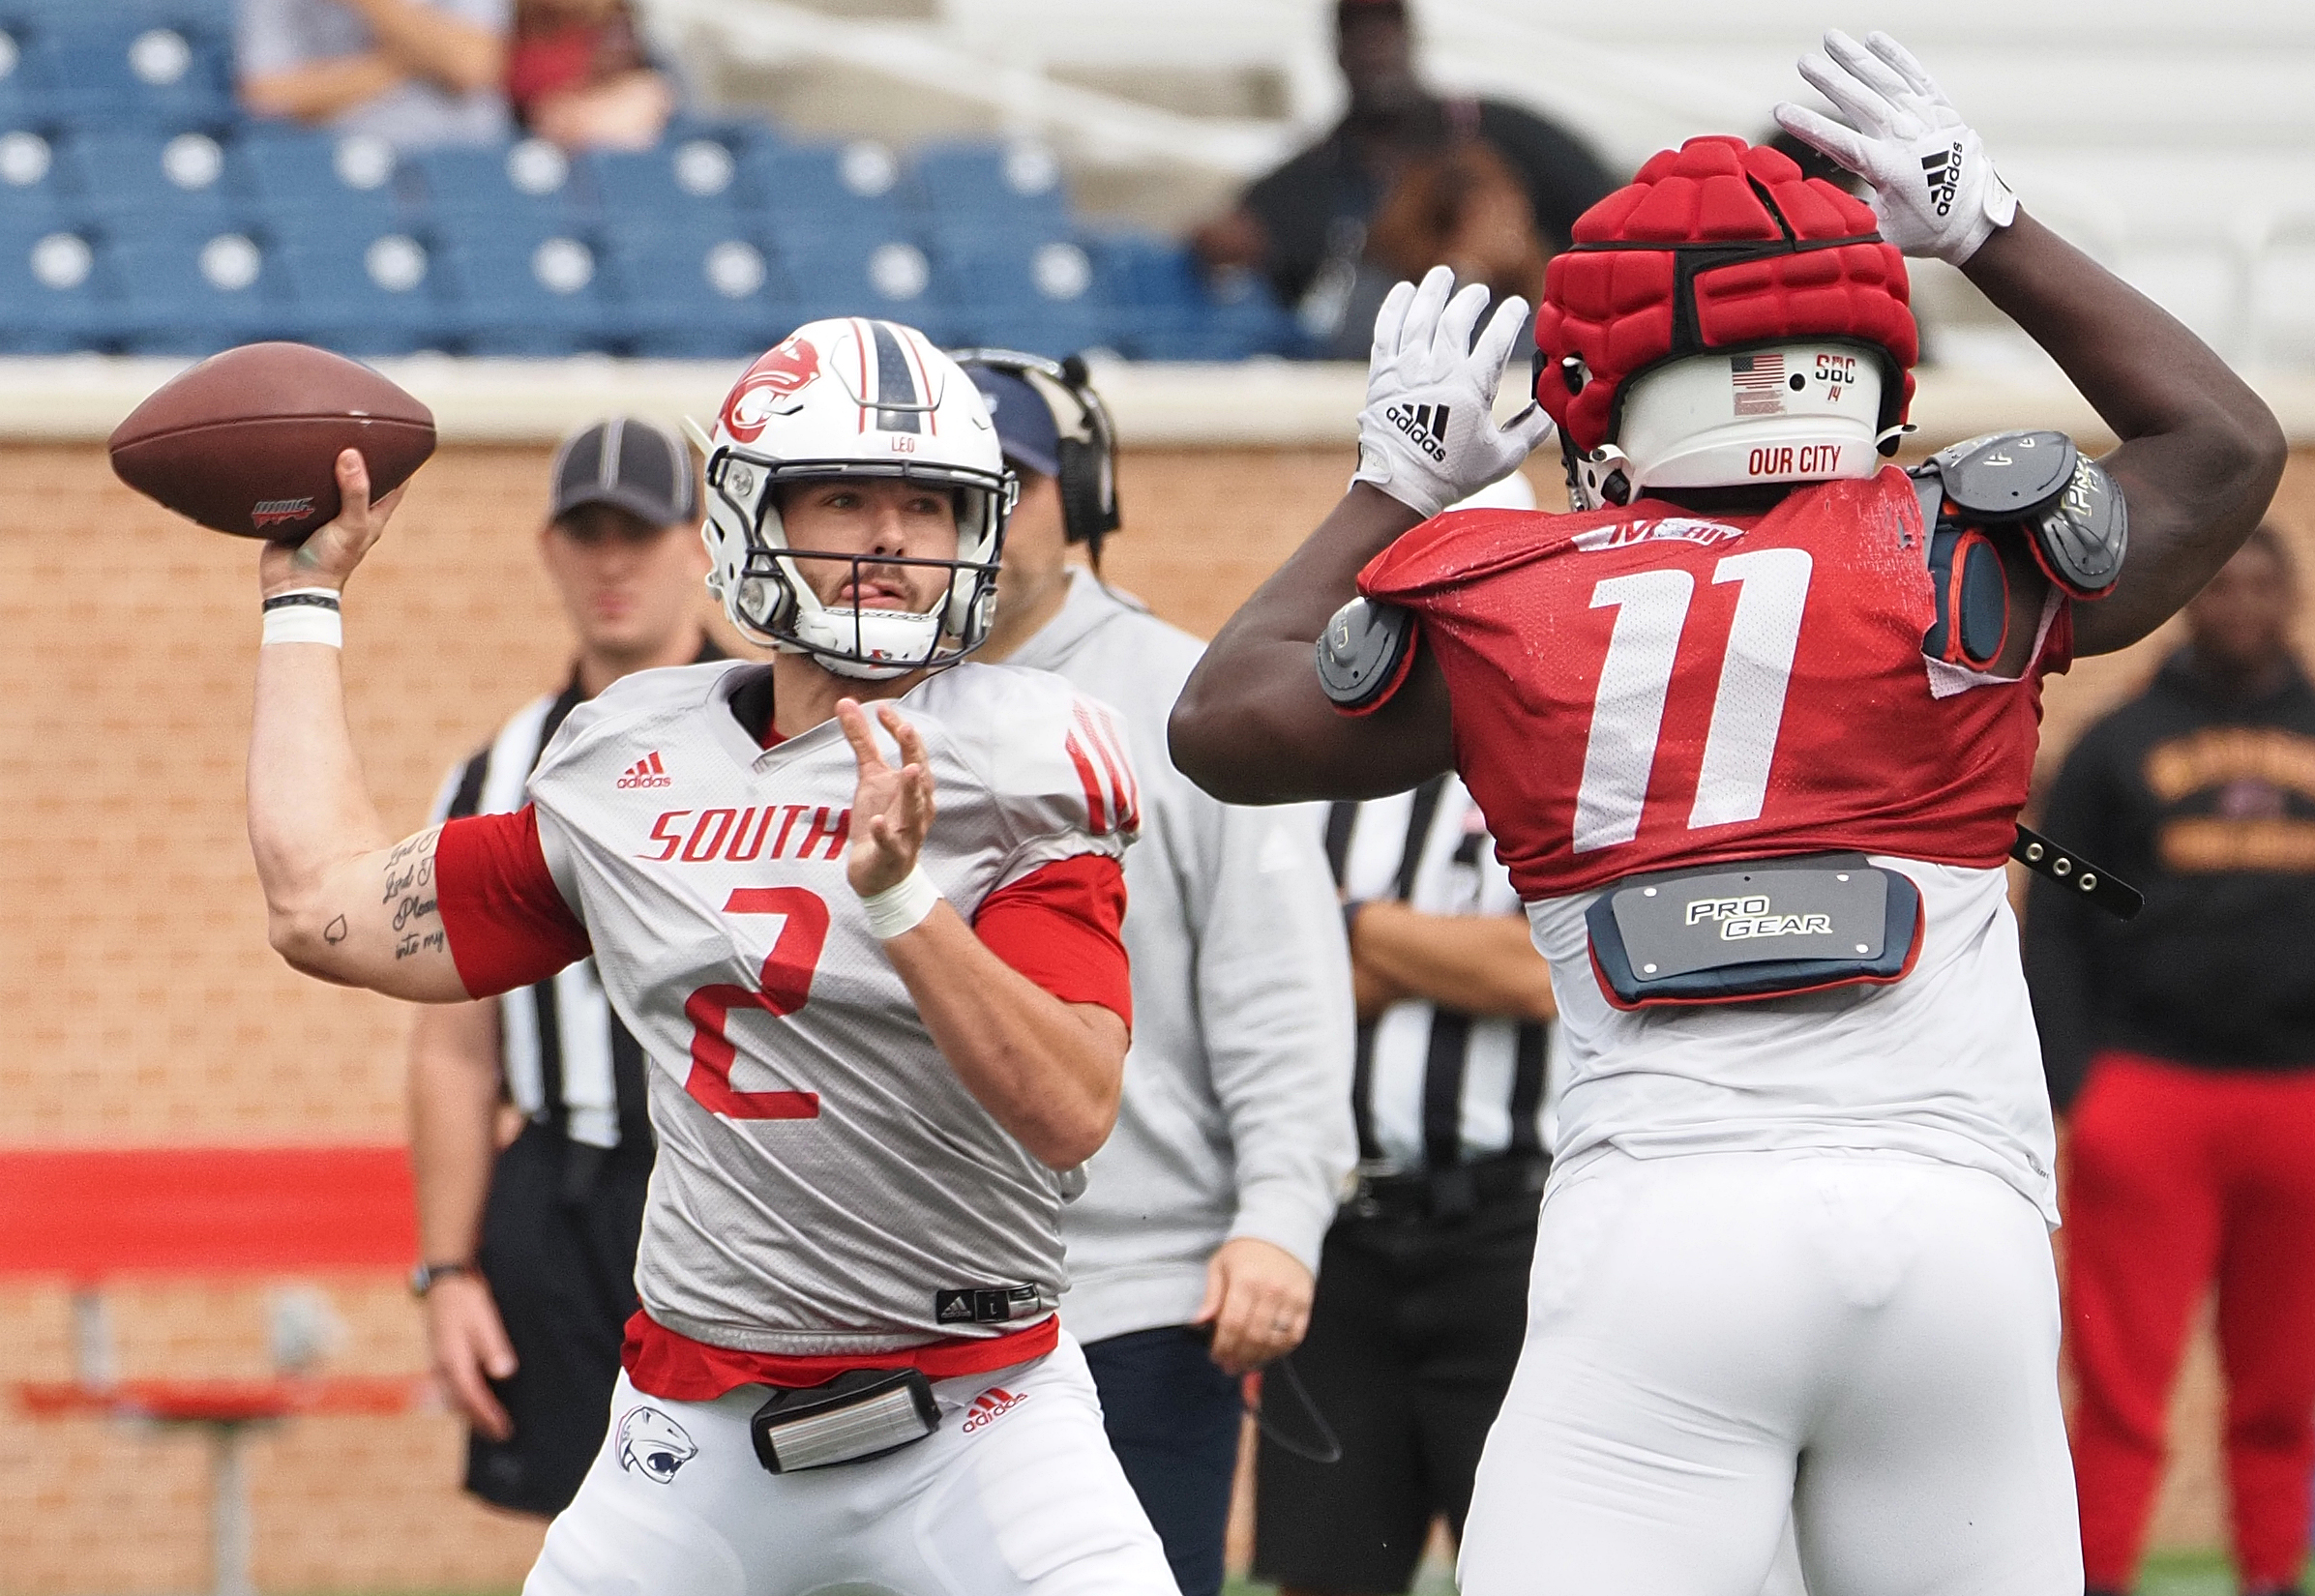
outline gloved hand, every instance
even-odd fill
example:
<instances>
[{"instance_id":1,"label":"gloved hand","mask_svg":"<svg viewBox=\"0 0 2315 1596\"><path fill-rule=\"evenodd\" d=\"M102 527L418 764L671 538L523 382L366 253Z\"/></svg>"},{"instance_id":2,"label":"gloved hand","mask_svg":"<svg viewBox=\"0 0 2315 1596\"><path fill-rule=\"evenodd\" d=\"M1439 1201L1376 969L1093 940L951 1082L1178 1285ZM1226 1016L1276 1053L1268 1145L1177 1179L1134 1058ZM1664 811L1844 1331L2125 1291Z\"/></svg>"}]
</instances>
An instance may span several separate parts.
<instances>
[{"instance_id":1,"label":"gloved hand","mask_svg":"<svg viewBox=\"0 0 2315 1596\"><path fill-rule=\"evenodd\" d=\"M2011 224L2017 199L1998 174L1976 133L1962 118L1915 58L1888 34L1873 31L1862 45L1836 29L1824 37L1825 53L1802 57L1797 71L1840 110L1839 121L1790 103L1779 103L1772 114L1786 131L1873 185L1871 200L1884 238L1909 256L1937 257L1958 266L1971 257L1996 228Z\"/></svg>"},{"instance_id":2,"label":"gloved hand","mask_svg":"<svg viewBox=\"0 0 2315 1596\"><path fill-rule=\"evenodd\" d=\"M1431 269L1419 286L1401 281L1386 297L1376 320L1367 401L1359 420L1359 465L1352 482L1366 481L1426 517L1508 474L1555 430L1549 415L1532 403L1499 429L1492 407L1508 356L1528 314L1528 305L1516 296L1501 303L1474 347L1470 335L1491 294L1477 282L1453 294L1454 273L1442 266Z\"/></svg>"}]
</instances>

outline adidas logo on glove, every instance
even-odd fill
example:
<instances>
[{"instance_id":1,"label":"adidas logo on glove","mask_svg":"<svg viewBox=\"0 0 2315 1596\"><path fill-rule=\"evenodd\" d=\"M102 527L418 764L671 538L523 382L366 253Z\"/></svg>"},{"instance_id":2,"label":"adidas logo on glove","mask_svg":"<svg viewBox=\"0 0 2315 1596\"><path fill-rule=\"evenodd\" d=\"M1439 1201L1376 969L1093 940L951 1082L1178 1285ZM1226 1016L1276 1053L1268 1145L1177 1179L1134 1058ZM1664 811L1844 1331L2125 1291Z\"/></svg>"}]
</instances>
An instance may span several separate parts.
<instances>
[{"instance_id":1,"label":"adidas logo on glove","mask_svg":"<svg viewBox=\"0 0 2315 1596\"><path fill-rule=\"evenodd\" d=\"M1941 217L1948 216L1958 191L1963 163L1964 146L1956 141L1947 151L1934 152L1921 160L1927 184L1929 200L1936 214Z\"/></svg>"},{"instance_id":2,"label":"adidas logo on glove","mask_svg":"<svg viewBox=\"0 0 2315 1596\"><path fill-rule=\"evenodd\" d=\"M1395 404L1386 410L1386 418L1434 460L1442 463L1446 460L1444 443L1450 405L1415 405L1410 410Z\"/></svg>"}]
</instances>

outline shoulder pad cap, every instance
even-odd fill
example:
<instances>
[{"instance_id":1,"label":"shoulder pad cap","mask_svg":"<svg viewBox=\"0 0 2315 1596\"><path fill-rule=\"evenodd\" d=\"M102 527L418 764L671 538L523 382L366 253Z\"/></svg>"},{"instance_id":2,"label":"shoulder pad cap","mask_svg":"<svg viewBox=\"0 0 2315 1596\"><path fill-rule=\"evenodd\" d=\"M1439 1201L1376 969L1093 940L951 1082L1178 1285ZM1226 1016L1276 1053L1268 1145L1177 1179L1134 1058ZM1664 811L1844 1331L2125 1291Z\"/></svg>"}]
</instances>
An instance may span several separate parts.
<instances>
[{"instance_id":1,"label":"shoulder pad cap","mask_svg":"<svg viewBox=\"0 0 2315 1596\"><path fill-rule=\"evenodd\" d=\"M1403 606L1379 603L1360 597L1345 605L1331 617L1316 646L1317 667L1321 688L1332 704L1345 714L1361 715L1380 707L1401 684L1412 660L1416 631L1414 616Z\"/></svg>"},{"instance_id":2,"label":"shoulder pad cap","mask_svg":"<svg viewBox=\"0 0 2315 1596\"><path fill-rule=\"evenodd\" d=\"M2120 576L2127 547L2126 504L2119 487L2098 462L2083 458L2056 501L2030 524L2032 548L2046 574L2074 598L2095 599L2111 591Z\"/></svg>"},{"instance_id":3,"label":"shoulder pad cap","mask_svg":"<svg viewBox=\"0 0 2315 1596\"><path fill-rule=\"evenodd\" d=\"M1967 518L1994 522L2031 521L2052 506L2072 481L2080 455L2073 441L2062 431L2039 429L1988 433L1951 446L1932 456L1916 473L1935 471L1944 496Z\"/></svg>"}]
</instances>

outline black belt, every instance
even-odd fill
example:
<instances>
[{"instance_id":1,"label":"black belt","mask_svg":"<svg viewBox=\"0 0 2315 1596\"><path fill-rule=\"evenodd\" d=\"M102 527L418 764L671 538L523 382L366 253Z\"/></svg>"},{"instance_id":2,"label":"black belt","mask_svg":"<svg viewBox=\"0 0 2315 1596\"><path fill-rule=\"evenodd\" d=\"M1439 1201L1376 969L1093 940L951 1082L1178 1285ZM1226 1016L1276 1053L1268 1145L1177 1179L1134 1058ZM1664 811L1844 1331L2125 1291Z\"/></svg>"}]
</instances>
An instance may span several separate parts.
<instances>
[{"instance_id":1,"label":"black belt","mask_svg":"<svg viewBox=\"0 0 2315 1596\"><path fill-rule=\"evenodd\" d=\"M1343 1212L1361 1220L1456 1220L1469 1216L1484 1203L1534 1197L1542 1192L1550 1165L1548 1158L1526 1154L1509 1154L1438 1169L1398 1173L1362 1173Z\"/></svg>"}]
</instances>

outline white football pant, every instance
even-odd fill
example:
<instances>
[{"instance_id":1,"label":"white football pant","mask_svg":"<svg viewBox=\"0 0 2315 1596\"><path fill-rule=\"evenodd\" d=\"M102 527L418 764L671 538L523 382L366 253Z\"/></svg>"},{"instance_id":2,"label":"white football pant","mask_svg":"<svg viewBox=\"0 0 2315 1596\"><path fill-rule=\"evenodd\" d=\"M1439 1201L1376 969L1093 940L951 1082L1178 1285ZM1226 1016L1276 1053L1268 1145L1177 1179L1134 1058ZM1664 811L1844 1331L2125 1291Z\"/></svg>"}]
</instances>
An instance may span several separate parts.
<instances>
[{"instance_id":1,"label":"white football pant","mask_svg":"<svg viewBox=\"0 0 2315 1596\"><path fill-rule=\"evenodd\" d=\"M1995 1175L1896 1154L1772 1151L1597 1159L1546 1194L1532 1276L1528 1341L1479 1468L1458 1572L1464 1596L1759 1596L1791 1512L1807 1586L1819 1596L2079 1596L2083 1581L2073 1480L2058 1393L2059 1303L2046 1225L2033 1204Z\"/></svg>"},{"instance_id":2,"label":"white football pant","mask_svg":"<svg viewBox=\"0 0 2315 1596\"><path fill-rule=\"evenodd\" d=\"M1064 1334L1054 1354L994 1374L934 1382L942 1423L929 1437L878 1459L777 1476L763 1469L751 1443L748 1421L769 1393L750 1385L710 1403L672 1403L638 1394L622 1374L613 1397L610 1433L574 1502L552 1522L524 1596L1178 1596L1160 1544L1108 1443L1092 1380L1077 1344Z\"/></svg>"}]
</instances>

